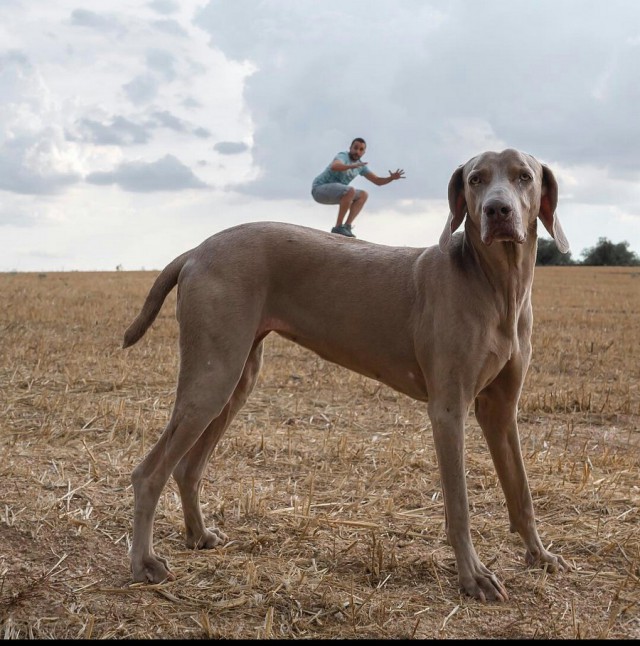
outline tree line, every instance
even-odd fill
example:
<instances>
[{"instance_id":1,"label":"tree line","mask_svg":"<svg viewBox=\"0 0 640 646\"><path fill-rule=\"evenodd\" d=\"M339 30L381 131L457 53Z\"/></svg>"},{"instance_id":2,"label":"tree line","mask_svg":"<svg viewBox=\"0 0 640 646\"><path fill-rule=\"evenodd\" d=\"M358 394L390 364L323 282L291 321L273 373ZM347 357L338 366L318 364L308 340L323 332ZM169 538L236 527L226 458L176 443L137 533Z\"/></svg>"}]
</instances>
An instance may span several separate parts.
<instances>
[{"instance_id":1,"label":"tree line","mask_svg":"<svg viewBox=\"0 0 640 646\"><path fill-rule=\"evenodd\" d=\"M539 237L536 260L536 265L574 265L597 266L640 266L640 258L634 251L629 249L629 242L625 241L614 243L605 237L600 237L595 245L585 249L581 252L582 260L578 261L573 259L570 252L564 254L559 251L552 239Z\"/></svg>"}]
</instances>

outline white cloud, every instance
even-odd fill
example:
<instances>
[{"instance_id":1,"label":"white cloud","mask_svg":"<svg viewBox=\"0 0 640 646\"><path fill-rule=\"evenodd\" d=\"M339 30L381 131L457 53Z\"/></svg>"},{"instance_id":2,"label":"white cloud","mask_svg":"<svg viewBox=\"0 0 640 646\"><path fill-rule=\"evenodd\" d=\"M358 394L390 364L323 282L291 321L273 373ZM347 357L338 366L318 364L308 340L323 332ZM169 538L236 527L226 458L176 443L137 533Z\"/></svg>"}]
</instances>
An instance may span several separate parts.
<instances>
[{"instance_id":1,"label":"white cloud","mask_svg":"<svg viewBox=\"0 0 640 646\"><path fill-rule=\"evenodd\" d=\"M59 122L60 110L42 77L22 52L11 51L0 55L0 86L3 91L3 100L0 106L0 123L2 127L0 134L0 189L22 193L45 194L56 192L80 180L75 145L65 140L64 132Z\"/></svg>"}]
</instances>

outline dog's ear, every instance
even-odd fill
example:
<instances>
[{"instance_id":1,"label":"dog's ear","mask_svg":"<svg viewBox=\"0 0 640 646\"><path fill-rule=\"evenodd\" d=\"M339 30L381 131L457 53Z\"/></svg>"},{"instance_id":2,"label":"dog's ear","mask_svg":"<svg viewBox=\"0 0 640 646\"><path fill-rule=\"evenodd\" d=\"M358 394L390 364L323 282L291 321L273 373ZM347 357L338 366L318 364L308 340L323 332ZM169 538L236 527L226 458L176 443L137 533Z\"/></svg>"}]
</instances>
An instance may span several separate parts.
<instances>
[{"instance_id":1,"label":"dog's ear","mask_svg":"<svg viewBox=\"0 0 640 646\"><path fill-rule=\"evenodd\" d=\"M449 182L448 189L448 199L450 212L444 229L439 240L439 247L442 252L446 251L450 243L453 232L457 230L462 223L467 212L467 206L464 193L463 178L463 171L464 165L460 165L454 172Z\"/></svg>"},{"instance_id":2,"label":"dog's ear","mask_svg":"<svg viewBox=\"0 0 640 646\"><path fill-rule=\"evenodd\" d=\"M556 213L556 209L558 198L558 185L553 172L546 165L542 164L543 175L542 180L542 188L539 217L545 228L553 238L558 249L562 253L567 253L570 249L568 241L561 226Z\"/></svg>"}]
</instances>

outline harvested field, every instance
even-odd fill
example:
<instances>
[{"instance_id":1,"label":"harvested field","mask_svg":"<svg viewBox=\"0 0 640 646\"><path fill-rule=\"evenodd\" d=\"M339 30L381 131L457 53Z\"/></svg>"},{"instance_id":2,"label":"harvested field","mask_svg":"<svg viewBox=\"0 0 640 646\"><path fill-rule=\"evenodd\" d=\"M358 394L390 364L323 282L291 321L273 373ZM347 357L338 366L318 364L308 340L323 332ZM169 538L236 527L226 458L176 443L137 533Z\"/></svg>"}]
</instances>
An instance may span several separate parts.
<instances>
[{"instance_id":1,"label":"harvested field","mask_svg":"<svg viewBox=\"0 0 640 646\"><path fill-rule=\"evenodd\" d=\"M151 330L134 348L121 350L122 334L140 307L156 272L0 274L0 636L7 638L559 638L640 638L640 271L636 268L537 268L534 286L534 353L520 405L520 434L542 540L574 565L574 571L558 576L524 566L522 541L510 532L505 504L481 431L469 413L466 457L473 537L481 559L505 582L511 600L486 605L459 594L452 551L445 540L443 503L426 407L368 379L339 368L274 335L267 338L264 367L256 390L221 442L207 472L202 498L205 516L228 533L231 542L219 549L194 552L184 548L182 510L173 480L160 498L155 525L155 550L169 560L178 580L158 586L132 585L128 559L132 514L131 472L158 437L171 412L177 367L174 290Z\"/></svg>"}]
</instances>

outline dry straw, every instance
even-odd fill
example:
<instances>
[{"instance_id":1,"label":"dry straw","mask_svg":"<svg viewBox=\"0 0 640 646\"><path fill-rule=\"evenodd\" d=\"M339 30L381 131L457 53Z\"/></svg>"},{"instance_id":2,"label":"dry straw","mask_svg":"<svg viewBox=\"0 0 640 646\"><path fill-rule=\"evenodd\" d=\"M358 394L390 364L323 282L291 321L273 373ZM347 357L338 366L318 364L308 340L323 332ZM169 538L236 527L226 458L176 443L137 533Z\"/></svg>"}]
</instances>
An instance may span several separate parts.
<instances>
[{"instance_id":1,"label":"dry straw","mask_svg":"<svg viewBox=\"0 0 640 646\"><path fill-rule=\"evenodd\" d=\"M481 557L505 583L512 598L504 604L482 604L459 594L453 555L444 535L443 503L426 407L367 379L327 363L276 336L268 337L264 369L256 390L220 444L206 475L202 497L205 516L220 525L231 539L226 546L206 552L188 551L184 545L182 513L175 483L168 484L157 508L155 549L169 559L178 580L163 585L145 586L131 584L127 551L131 540L132 496L129 475L166 423L173 401L177 363L173 293L147 337L129 351L120 350L123 331L137 311L155 275L151 272L2 274L0 328L0 635L5 638L465 638L640 638L640 392L640 276L636 269L538 268L534 286L533 360L521 400L519 429L542 538L576 567L573 572L560 576L525 567L520 539L509 532L505 503L482 434L470 413L466 457L473 537Z\"/></svg>"}]
</instances>

